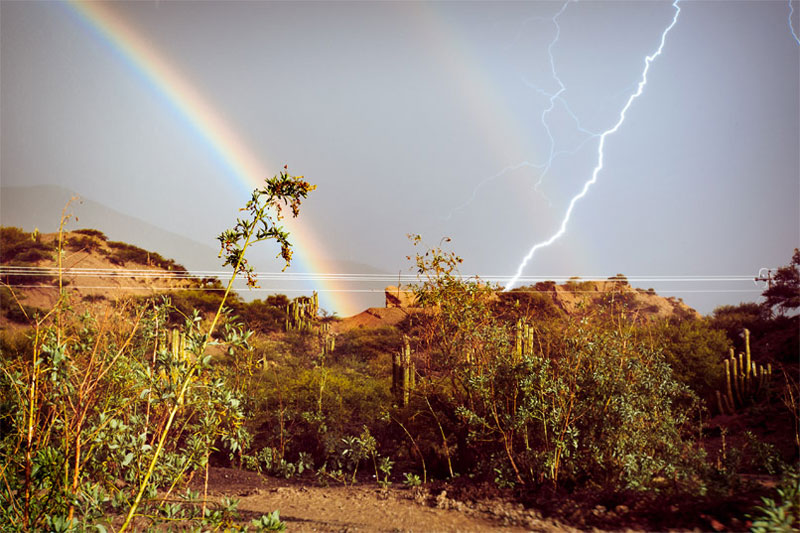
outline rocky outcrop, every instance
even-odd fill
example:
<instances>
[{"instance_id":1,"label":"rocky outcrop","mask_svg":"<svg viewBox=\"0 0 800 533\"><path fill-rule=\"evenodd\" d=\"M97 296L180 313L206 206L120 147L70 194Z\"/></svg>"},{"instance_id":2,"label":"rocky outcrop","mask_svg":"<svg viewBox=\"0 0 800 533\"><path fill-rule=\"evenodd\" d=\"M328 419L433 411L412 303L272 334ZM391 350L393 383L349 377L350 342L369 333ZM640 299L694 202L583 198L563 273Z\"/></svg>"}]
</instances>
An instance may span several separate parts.
<instances>
[{"instance_id":1,"label":"rocky outcrop","mask_svg":"<svg viewBox=\"0 0 800 533\"><path fill-rule=\"evenodd\" d=\"M410 289L396 286L387 286L385 289L385 306L388 308L402 308L415 307L417 302L415 294Z\"/></svg>"},{"instance_id":2,"label":"rocky outcrop","mask_svg":"<svg viewBox=\"0 0 800 533\"><path fill-rule=\"evenodd\" d=\"M540 283L529 289L549 295L555 305L569 315L580 315L593 306L611 303L616 300L624 302L629 312L642 318L669 318L675 316L684 316L700 317L699 313L685 304L680 298L658 296L652 289L646 290L630 286L627 281L609 280L592 281L572 280L564 284L558 285L552 282Z\"/></svg>"}]
</instances>

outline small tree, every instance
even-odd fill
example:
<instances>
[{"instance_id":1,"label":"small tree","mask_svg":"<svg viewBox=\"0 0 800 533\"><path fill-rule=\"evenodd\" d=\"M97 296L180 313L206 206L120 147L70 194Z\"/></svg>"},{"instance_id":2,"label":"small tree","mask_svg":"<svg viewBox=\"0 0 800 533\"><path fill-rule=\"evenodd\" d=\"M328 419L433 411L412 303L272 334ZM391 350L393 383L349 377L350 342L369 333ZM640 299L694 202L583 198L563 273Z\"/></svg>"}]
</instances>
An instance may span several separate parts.
<instances>
[{"instance_id":1,"label":"small tree","mask_svg":"<svg viewBox=\"0 0 800 533\"><path fill-rule=\"evenodd\" d=\"M800 306L800 249L795 248L790 265L779 268L772 282L762 294L766 299L763 305L770 310L777 308L778 313L783 315L789 311L796 309Z\"/></svg>"}]
</instances>

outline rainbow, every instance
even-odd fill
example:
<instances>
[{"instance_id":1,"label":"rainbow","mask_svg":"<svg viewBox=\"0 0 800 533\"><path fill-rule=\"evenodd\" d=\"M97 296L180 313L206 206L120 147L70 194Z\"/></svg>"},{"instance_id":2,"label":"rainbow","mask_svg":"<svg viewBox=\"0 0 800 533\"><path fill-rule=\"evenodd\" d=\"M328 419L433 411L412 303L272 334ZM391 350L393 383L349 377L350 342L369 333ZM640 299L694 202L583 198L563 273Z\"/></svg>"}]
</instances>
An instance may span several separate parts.
<instances>
[{"instance_id":1,"label":"rainbow","mask_svg":"<svg viewBox=\"0 0 800 533\"><path fill-rule=\"evenodd\" d=\"M243 140L220 113L205 99L195 86L187 80L155 49L122 18L104 3L72 0L68 5L76 15L136 73L146 80L150 87L168 102L175 110L196 132L210 148L229 175L248 197L253 189L262 185L264 177L273 175L278 166L268 164L254 155ZM310 228L298 221L287 221L286 225L290 231L295 253L295 264L299 262L301 270L308 272L326 272L323 249ZM347 316L361 310L346 298L348 291L327 280L315 281L314 289L320 293L320 305L328 310Z\"/></svg>"}]
</instances>

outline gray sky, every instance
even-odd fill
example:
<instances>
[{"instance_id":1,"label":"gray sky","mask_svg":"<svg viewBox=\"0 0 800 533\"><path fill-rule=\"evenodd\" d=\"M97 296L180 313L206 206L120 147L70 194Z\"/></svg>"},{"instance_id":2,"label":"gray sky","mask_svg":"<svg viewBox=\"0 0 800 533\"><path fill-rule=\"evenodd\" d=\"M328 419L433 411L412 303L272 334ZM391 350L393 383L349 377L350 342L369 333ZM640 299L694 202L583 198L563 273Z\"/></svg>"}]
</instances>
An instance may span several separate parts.
<instances>
[{"instance_id":1,"label":"gray sky","mask_svg":"<svg viewBox=\"0 0 800 533\"><path fill-rule=\"evenodd\" d=\"M645 56L654 52L675 11L669 2L570 2L554 23L562 2L459 3L115 2L108 6L128 30L143 39L213 107L273 175L285 164L319 186L302 210L303 223L321 245L305 253L368 264L394 274L409 267L405 257L413 252L405 234L418 232L432 245L445 235L465 261L464 273L510 277L529 248L556 232L570 200L590 177L599 157L597 135L612 127L642 76ZM786 265L800 239L800 46L790 30L788 1L682 2L679 18L619 130L606 138L603 168L596 183L576 206L564 237L536 254L523 273L528 276L608 276L621 272L631 277L755 275L760 268ZM67 3L3 1L0 5L0 177L3 185L58 184L109 206L212 246L218 232L230 225L247 192L221 157L179 108L137 64ZM680 297L705 314L719 304L755 300L759 292L714 292L755 290L752 281L643 282L639 285ZM256 269L275 269L272 249L256 253ZM541 119L560 87L551 67L548 49L564 88L546 116L550 134ZM800 29L800 2L794 2L793 31ZM542 174L551 153L560 153Z\"/></svg>"}]
</instances>

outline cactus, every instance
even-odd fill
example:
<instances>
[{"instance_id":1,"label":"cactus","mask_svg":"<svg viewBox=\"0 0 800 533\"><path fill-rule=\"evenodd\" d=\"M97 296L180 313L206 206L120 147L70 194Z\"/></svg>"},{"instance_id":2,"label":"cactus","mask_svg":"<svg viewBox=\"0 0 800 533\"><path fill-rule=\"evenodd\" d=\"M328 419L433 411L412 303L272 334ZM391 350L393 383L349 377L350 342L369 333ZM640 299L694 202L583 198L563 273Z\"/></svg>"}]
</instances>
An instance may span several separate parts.
<instances>
[{"instance_id":1,"label":"cactus","mask_svg":"<svg viewBox=\"0 0 800 533\"><path fill-rule=\"evenodd\" d=\"M335 335L329 335L327 338L327 351L328 353L332 353L335 349Z\"/></svg>"},{"instance_id":2,"label":"cactus","mask_svg":"<svg viewBox=\"0 0 800 533\"><path fill-rule=\"evenodd\" d=\"M408 337L404 335L404 343L399 353L393 354L392 377L392 391L398 401L402 406L406 406L409 402L410 392L415 386L416 371L415 366L411 361L411 350Z\"/></svg>"},{"instance_id":3,"label":"cactus","mask_svg":"<svg viewBox=\"0 0 800 533\"><path fill-rule=\"evenodd\" d=\"M533 327L529 324L525 323L521 318L517 322L515 330L514 357L514 362L518 363L522 361L523 357L529 357L533 355L533 349L534 345L533 340Z\"/></svg>"},{"instance_id":4,"label":"cactus","mask_svg":"<svg viewBox=\"0 0 800 533\"><path fill-rule=\"evenodd\" d=\"M315 291L311 297L299 297L295 299L286 306L286 314L285 327L286 331L294 330L304 332L310 332L314 329L313 325L317 318L319 308L318 299L318 295Z\"/></svg>"},{"instance_id":5,"label":"cactus","mask_svg":"<svg viewBox=\"0 0 800 533\"><path fill-rule=\"evenodd\" d=\"M186 334L177 329L173 329L170 333L166 333L166 336L159 335L157 340L158 344L158 349L161 351L166 351L170 352L174 360L182 360L189 359L186 350Z\"/></svg>"},{"instance_id":6,"label":"cactus","mask_svg":"<svg viewBox=\"0 0 800 533\"><path fill-rule=\"evenodd\" d=\"M750 341L750 331L745 328L745 353L741 353L736 357L733 348L730 352L730 357L724 361L725 371L725 389L723 393L716 391L717 406L722 414L734 414L738 407L745 407L760 398L767 398L769 391L769 382L772 372L771 363L765 367L757 364L751 360Z\"/></svg>"},{"instance_id":7,"label":"cactus","mask_svg":"<svg viewBox=\"0 0 800 533\"><path fill-rule=\"evenodd\" d=\"M320 342L322 346L322 351L323 355L332 354L335 348L335 335L330 333L328 324L323 324L320 328Z\"/></svg>"}]
</instances>

